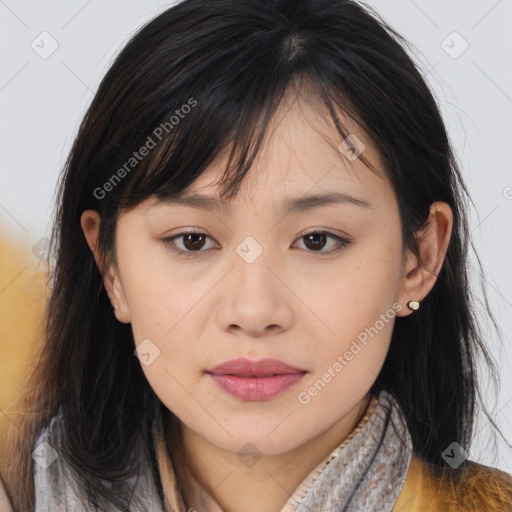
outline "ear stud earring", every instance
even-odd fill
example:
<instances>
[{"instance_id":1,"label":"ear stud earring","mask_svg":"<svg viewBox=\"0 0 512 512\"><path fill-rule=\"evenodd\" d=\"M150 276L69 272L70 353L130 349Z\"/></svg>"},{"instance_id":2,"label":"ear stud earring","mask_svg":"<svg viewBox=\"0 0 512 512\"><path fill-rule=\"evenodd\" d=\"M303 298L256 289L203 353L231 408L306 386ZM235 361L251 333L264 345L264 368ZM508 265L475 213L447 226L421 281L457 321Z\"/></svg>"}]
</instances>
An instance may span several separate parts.
<instances>
[{"instance_id":1,"label":"ear stud earring","mask_svg":"<svg viewBox=\"0 0 512 512\"><path fill-rule=\"evenodd\" d=\"M412 300L408 302L407 305L409 308L410 309L414 311L418 310L420 306L420 302L415 300Z\"/></svg>"}]
</instances>

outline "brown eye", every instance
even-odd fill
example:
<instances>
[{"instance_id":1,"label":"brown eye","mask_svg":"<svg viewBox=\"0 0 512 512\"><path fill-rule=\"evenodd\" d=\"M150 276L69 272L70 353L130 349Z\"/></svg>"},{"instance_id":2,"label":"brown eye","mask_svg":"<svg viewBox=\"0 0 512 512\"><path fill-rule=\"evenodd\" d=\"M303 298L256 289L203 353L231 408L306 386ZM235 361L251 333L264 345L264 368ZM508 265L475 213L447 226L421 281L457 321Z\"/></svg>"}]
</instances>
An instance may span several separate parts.
<instances>
[{"instance_id":1,"label":"brown eye","mask_svg":"<svg viewBox=\"0 0 512 512\"><path fill-rule=\"evenodd\" d=\"M183 236L183 244L187 249L192 251L200 249L204 246L204 241L205 235L197 233L191 233Z\"/></svg>"},{"instance_id":2,"label":"brown eye","mask_svg":"<svg viewBox=\"0 0 512 512\"><path fill-rule=\"evenodd\" d=\"M206 251L211 248L202 249L205 247L207 239L212 239L204 233L198 232L183 232L176 235L162 239L162 242L172 250L172 251L184 256L193 256L197 253L208 252ZM178 243L179 240L182 243Z\"/></svg>"},{"instance_id":3,"label":"brown eye","mask_svg":"<svg viewBox=\"0 0 512 512\"><path fill-rule=\"evenodd\" d=\"M322 233L315 233L304 236L306 246L310 249L315 251L320 250L325 246L326 242L326 235Z\"/></svg>"},{"instance_id":4,"label":"brown eye","mask_svg":"<svg viewBox=\"0 0 512 512\"><path fill-rule=\"evenodd\" d=\"M304 240L304 244L309 252L317 252L321 254L332 254L342 249L351 243L350 240L348 240L328 232L319 231L315 231L304 235L299 240ZM329 239L335 240L334 248L327 250L323 250L328 244Z\"/></svg>"}]
</instances>

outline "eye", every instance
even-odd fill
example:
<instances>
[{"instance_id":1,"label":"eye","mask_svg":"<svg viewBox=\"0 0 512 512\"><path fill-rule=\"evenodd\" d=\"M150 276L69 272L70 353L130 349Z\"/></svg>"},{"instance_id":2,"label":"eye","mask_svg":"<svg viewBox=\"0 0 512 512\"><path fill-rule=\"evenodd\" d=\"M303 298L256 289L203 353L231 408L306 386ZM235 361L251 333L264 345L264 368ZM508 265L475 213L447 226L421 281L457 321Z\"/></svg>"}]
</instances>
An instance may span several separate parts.
<instances>
[{"instance_id":1,"label":"eye","mask_svg":"<svg viewBox=\"0 0 512 512\"><path fill-rule=\"evenodd\" d=\"M207 234L199 232L192 231L188 232L183 232L173 236L162 239L162 242L173 251L181 255L187 256L191 256L195 253L206 252L205 250L201 250L205 245L205 239L212 239ZM181 240L183 244L183 248L177 247L176 240Z\"/></svg>"},{"instance_id":2,"label":"eye","mask_svg":"<svg viewBox=\"0 0 512 512\"><path fill-rule=\"evenodd\" d=\"M326 231L313 231L303 235L298 240L304 240L306 246L310 251L308 252L317 252L323 254L331 254L340 251L351 243L351 241ZM321 250L326 246L326 241L327 239L335 240L334 248L324 251Z\"/></svg>"}]
</instances>

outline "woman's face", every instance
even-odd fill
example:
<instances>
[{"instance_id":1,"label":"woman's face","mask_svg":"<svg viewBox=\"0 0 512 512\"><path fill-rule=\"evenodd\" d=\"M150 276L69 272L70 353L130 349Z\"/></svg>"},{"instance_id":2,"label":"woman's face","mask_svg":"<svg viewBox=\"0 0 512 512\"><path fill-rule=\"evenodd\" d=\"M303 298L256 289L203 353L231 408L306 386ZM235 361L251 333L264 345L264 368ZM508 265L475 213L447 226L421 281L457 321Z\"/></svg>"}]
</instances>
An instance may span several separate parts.
<instances>
[{"instance_id":1,"label":"woman's face","mask_svg":"<svg viewBox=\"0 0 512 512\"><path fill-rule=\"evenodd\" d=\"M406 305L400 291L403 269L401 230L397 202L391 185L384 176L382 161L368 138L353 126L352 132L365 144L364 155L381 171L378 177L356 157L330 146L319 132L335 134L310 107L283 102L268 133L272 135L245 180L241 192L227 210L202 204L157 203L151 199L119 217L116 236L117 257L114 290L118 320L131 323L143 371L158 397L189 429L217 447L233 452L250 442L263 454L276 454L297 448L333 426L362 400L374 382L386 358L396 313ZM186 195L206 195L213 201L219 197L215 183L226 161L223 157L186 191ZM217 365L240 358L253 362L273 358L292 368L267 365L258 375L255 369L241 367L224 370L235 375L214 376L211 372ZM341 201L305 200L323 194L339 194ZM177 236L186 231L201 233L192 237ZM301 201L287 211L286 204ZM329 232L307 237L313 231Z\"/></svg>"}]
</instances>

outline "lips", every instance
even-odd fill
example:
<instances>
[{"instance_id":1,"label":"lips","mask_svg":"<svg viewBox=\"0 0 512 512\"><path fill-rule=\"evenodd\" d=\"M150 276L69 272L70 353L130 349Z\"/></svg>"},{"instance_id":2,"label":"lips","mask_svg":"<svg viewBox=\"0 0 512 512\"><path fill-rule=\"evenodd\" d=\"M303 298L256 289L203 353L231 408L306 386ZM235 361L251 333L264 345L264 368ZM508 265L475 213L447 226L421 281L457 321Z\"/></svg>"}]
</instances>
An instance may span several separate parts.
<instances>
[{"instance_id":1,"label":"lips","mask_svg":"<svg viewBox=\"0 0 512 512\"><path fill-rule=\"evenodd\" d=\"M263 401L272 399L300 381L307 372L302 369L294 367L275 359L266 359L254 362L246 359L236 359L221 364L206 372L209 376L223 391L236 398L245 401Z\"/></svg>"},{"instance_id":2,"label":"lips","mask_svg":"<svg viewBox=\"0 0 512 512\"><path fill-rule=\"evenodd\" d=\"M295 373L303 373L305 370L291 366L277 359L265 359L258 361L251 361L247 359L241 358L225 362L216 366L207 372L216 375L234 375L242 377L268 377L276 375L285 375Z\"/></svg>"}]
</instances>

